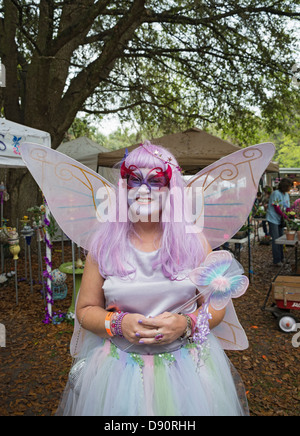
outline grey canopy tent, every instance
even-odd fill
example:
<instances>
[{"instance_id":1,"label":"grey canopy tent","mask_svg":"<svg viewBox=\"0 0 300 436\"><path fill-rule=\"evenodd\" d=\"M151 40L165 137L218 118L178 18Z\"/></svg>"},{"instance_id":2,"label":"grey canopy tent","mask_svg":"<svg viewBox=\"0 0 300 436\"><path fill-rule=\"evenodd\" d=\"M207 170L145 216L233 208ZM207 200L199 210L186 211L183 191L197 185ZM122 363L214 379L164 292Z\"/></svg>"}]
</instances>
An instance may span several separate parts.
<instances>
[{"instance_id":1,"label":"grey canopy tent","mask_svg":"<svg viewBox=\"0 0 300 436\"><path fill-rule=\"evenodd\" d=\"M206 132L197 128L192 128L185 131L172 134L157 138L149 138L153 144L165 146L176 158L180 166L185 172L185 174L193 174L218 160L223 157L241 149L241 148ZM111 167L123 159L125 148L123 148L112 152L98 155L98 166ZM279 172L279 166L272 161L267 168L267 172ZM140 145L138 143L127 148L129 152Z\"/></svg>"}]
</instances>

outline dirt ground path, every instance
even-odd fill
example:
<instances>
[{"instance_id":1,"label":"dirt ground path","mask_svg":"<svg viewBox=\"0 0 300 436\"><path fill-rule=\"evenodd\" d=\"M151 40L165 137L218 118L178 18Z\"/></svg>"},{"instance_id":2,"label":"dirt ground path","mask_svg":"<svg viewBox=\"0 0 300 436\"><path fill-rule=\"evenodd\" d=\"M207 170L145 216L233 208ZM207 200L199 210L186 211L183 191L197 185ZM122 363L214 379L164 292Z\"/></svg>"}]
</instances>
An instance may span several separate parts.
<instances>
[{"instance_id":1,"label":"dirt ground path","mask_svg":"<svg viewBox=\"0 0 300 436\"><path fill-rule=\"evenodd\" d=\"M54 415L66 383L71 363L69 348L73 327L67 323L46 325L42 322L45 313L43 299L40 292L41 284L35 284L31 294L29 284L24 281L19 281L19 303L16 307L14 279L0 287L0 323L6 326L6 348L0 348L1 363L0 378L0 416L50 416ZM271 264L271 247L255 244L253 251L253 263L254 279L246 294L235 302L236 311L249 339L249 349L241 352L227 352L228 356L241 376L244 383L252 416L300 416L300 387L299 358L300 348L292 347L292 334L285 334L278 330L275 319L269 313L260 311L272 278L276 274L276 270ZM67 281L69 290L67 298L59 302L55 302L54 311L67 311L71 301L72 278L70 276ZM54 269L61 263L61 252L54 250L53 255ZM241 253L241 262L247 272L248 252L245 248ZM18 263L18 275L21 279L24 274L24 261L21 257ZM65 261L71 261L70 248L67 244L65 251ZM33 277L36 278L37 260L33 255ZM288 269L287 274L292 273Z\"/></svg>"}]
</instances>

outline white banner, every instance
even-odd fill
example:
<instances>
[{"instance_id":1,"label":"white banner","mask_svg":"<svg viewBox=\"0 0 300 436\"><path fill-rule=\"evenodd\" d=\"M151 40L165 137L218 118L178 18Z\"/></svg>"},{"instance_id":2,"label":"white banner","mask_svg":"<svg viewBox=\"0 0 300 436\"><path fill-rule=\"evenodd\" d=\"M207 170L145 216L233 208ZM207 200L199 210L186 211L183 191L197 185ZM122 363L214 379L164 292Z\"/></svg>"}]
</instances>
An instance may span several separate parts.
<instances>
[{"instance_id":1,"label":"white banner","mask_svg":"<svg viewBox=\"0 0 300 436\"><path fill-rule=\"evenodd\" d=\"M9 167L26 167L21 157L19 147L22 142L31 142L50 147L51 145L50 133L45 132L22 125L0 118L0 166Z\"/></svg>"}]
</instances>

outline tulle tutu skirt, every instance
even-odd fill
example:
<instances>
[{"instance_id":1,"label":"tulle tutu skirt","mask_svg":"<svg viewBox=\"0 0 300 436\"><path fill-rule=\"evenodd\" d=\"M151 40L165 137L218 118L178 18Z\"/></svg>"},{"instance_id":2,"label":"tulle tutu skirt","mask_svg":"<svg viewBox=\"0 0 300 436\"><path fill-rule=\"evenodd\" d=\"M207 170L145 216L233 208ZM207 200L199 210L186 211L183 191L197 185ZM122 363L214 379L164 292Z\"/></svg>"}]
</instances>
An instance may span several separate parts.
<instances>
[{"instance_id":1,"label":"tulle tutu skirt","mask_svg":"<svg viewBox=\"0 0 300 436\"><path fill-rule=\"evenodd\" d=\"M71 370L68 382L56 415L65 416L237 416L248 415L247 403L242 382L214 335L210 334L207 347L200 353L192 343L174 352L151 355L143 355L125 352L119 349L108 340L102 339L91 333L88 333L79 357Z\"/></svg>"}]
</instances>

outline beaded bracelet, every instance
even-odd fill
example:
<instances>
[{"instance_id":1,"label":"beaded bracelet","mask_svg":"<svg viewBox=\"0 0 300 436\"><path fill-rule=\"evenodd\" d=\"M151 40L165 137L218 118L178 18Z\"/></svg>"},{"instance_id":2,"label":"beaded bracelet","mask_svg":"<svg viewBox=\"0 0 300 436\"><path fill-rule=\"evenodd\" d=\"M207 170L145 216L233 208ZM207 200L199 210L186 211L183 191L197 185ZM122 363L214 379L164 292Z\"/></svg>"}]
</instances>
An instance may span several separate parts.
<instances>
[{"instance_id":1,"label":"beaded bracelet","mask_svg":"<svg viewBox=\"0 0 300 436\"><path fill-rule=\"evenodd\" d=\"M109 329L110 330L106 329L108 333L111 336L118 336L123 337L122 328L122 321L124 317L124 316L128 314L128 312L116 311L118 312L112 312L112 314L110 317L110 324Z\"/></svg>"},{"instance_id":2,"label":"beaded bracelet","mask_svg":"<svg viewBox=\"0 0 300 436\"><path fill-rule=\"evenodd\" d=\"M119 315L119 314L123 313L120 311L116 311L118 312L114 312L112 317L111 320L111 331L114 337L116 334L116 321Z\"/></svg>"},{"instance_id":3,"label":"beaded bracelet","mask_svg":"<svg viewBox=\"0 0 300 436\"><path fill-rule=\"evenodd\" d=\"M124 317L124 316L128 314L128 312L121 312L118 316L116 320L116 324L115 328L116 334L117 335L121 337L123 337L122 326L122 321Z\"/></svg>"},{"instance_id":4,"label":"beaded bracelet","mask_svg":"<svg viewBox=\"0 0 300 436\"><path fill-rule=\"evenodd\" d=\"M192 332L192 320L190 316L185 314L179 314L185 317L187 322L187 325L183 333L180 337L181 341L182 340L188 339L191 336Z\"/></svg>"}]
</instances>

